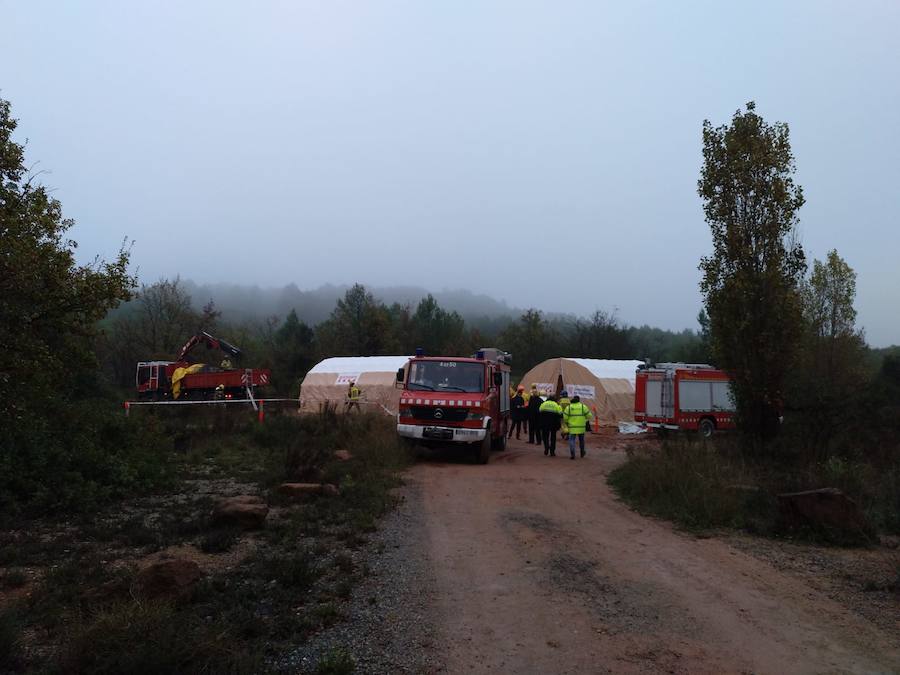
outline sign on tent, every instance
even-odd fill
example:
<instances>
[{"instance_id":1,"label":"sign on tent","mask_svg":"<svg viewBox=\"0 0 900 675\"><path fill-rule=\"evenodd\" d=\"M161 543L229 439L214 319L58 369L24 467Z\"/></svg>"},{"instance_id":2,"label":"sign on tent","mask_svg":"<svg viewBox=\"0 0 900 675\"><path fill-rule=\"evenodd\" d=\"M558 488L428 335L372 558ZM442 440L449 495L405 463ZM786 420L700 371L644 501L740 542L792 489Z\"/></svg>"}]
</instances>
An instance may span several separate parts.
<instances>
[{"instance_id":1,"label":"sign on tent","mask_svg":"<svg viewBox=\"0 0 900 675\"><path fill-rule=\"evenodd\" d=\"M581 398L596 399L596 390L594 385L585 385L569 384L564 386L570 398L578 395Z\"/></svg>"},{"instance_id":2,"label":"sign on tent","mask_svg":"<svg viewBox=\"0 0 900 675\"><path fill-rule=\"evenodd\" d=\"M360 377L361 373L357 372L355 373L339 373L336 379L335 385L348 385L352 382L358 382Z\"/></svg>"}]
</instances>

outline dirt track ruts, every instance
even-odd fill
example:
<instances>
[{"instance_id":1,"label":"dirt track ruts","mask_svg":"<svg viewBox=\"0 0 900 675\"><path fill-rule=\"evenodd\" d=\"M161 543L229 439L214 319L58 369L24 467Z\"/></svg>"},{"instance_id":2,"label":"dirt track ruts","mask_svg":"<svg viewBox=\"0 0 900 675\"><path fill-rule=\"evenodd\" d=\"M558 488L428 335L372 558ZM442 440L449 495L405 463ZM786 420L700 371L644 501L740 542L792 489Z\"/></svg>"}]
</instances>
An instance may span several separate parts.
<instances>
[{"instance_id":1,"label":"dirt track ruts","mask_svg":"<svg viewBox=\"0 0 900 675\"><path fill-rule=\"evenodd\" d=\"M406 477L420 497L428 557L436 580L434 595L438 657L446 672L585 673L601 672L752 673L900 672L900 641L809 586L716 539L700 539L673 529L669 524L642 517L617 500L606 483L606 474L624 459L623 444L612 436L590 436L588 458L570 461L565 448L558 448L558 457L545 457L536 446L513 441L505 452L495 453L487 467L433 457L417 464Z\"/></svg>"}]
</instances>

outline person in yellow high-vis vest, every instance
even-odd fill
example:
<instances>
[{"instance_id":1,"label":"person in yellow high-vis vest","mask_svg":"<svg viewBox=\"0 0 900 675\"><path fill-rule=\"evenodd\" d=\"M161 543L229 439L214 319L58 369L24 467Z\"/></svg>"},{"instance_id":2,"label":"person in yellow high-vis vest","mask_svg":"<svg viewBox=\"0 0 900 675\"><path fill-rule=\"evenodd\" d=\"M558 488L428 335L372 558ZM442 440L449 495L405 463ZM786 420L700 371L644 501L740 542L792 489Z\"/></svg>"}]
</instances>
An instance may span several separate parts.
<instances>
[{"instance_id":1,"label":"person in yellow high-vis vest","mask_svg":"<svg viewBox=\"0 0 900 675\"><path fill-rule=\"evenodd\" d=\"M360 411L359 401L361 396L361 390L352 380L349 384L347 396L348 400L348 405L347 412L349 413L355 407L357 411Z\"/></svg>"},{"instance_id":2,"label":"person in yellow high-vis vest","mask_svg":"<svg viewBox=\"0 0 900 675\"><path fill-rule=\"evenodd\" d=\"M580 455L582 458L586 456L585 445L585 435L587 423L593 416L588 406L580 402L580 397L576 395L572 397L571 402L563 412L563 417L568 430L569 437L568 438L570 454L570 459L575 460L575 452L576 438L580 448Z\"/></svg>"},{"instance_id":3,"label":"person in yellow high-vis vest","mask_svg":"<svg viewBox=\"0 0 900 675\"><path fill-rule=\"evenodd\" d=\"M544 455L555 456L556 444L556 433L560 426L562 416L563 412L556 400L556 395L551 395L547 400L540 405L539 409L542 440L544 447Z\"/></svg>"}]
</instances>

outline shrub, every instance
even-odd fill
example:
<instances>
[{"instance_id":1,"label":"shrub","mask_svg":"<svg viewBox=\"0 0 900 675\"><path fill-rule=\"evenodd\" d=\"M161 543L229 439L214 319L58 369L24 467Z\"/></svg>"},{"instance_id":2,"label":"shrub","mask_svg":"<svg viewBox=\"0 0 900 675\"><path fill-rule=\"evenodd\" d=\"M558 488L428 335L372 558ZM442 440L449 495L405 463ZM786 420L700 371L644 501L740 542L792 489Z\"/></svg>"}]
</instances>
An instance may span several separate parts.
<instances>
[{"instance_id":1,"label":"shrub","mask_svg":"<svg viewBox=\"0 0 900 675\"><path fill-rule=\"evenodd\" d=\"M260 654L245 650L242 642L236 642L231 632L213 624L204 624L187 612L181 612L169 603L139 603L127 601L109 607L99 612L85 625L76 628L60 661L61 671L77 673L123 673L144 674L188 672L231 673L258 672L264 668Z\"/></svg>"},{"instance_id":2,"label":"shrub","mask_svg":"<svg viewBox=\"0 0 900 675\"><path fill-rule=\"evenodd\" d=\"M216 528L205 534L201 541L200 547L203 552L208 553L220 553L229 551L240 538L240 534L239 529L228 527L226 528Z\"/></svg>"},{"instance_id":3,"label":"shrub","mask_svg":"<svg viewBox=\"0 0 900 675\"><path fill-rule=\"evenodd\" d=\"M55 426L46 425L28 432L28 439L4 436L0 441L0 511L10 515L23 512L32 514L61 511L78 512L90 509L99 503L131 493L152 490L168 483L171 477L169 454L172 444L153 417L138 421L126 419L120 410L103 400L76 402L67 407Z\"/></svg>"},{"instance_id":4,"label":"shrub","mask_svg":"<svg viewBox=\"0 0 900 675\"><path fill-rule=\"evenodd\" d=\"M721 526L741 526L744 521L744 510L746 503L758 500L755 490L746 484L752 481L742 466L739 458L730 458L719 452L714 444L673 441L664 444L659 452L632 455L629 460L610 474L609 481L622 498L644 513L669 519L689 528L705 528Z\"/></svg>"},{"instance_id":5,"label":"shrub","mask_svg":"<svg viewBox=\"0 0 900 675\"><path fill-rule=\"evenodd\" d=\"M258 563L261 574L264 578L274 580L282 586L301 591L308 590L321 575L321 571L316 564L316 558L306 550L302 550L282 555L261 558Z\"/></svg>"},{"instance_id":6,"label":"shrub","mask_svg":"<svg viewBox=\"0 0 900 675\"><path fill-rule=\"evenodd\" d=\"M355 662L351 655L345 650L341 649L333 649L321 658L316 667L316 671L317 675L348 675L354 672L355 668Z\"/></svg>"},{"instance_id":7,"label":"shrub","mask_svg":"<svg viewBox=\"0 0 900 675\"><path fill-rule=\"evenodd\" d=\"M13 670L17 667L20 656L22 621L17 611L8 608L0 611L0 670Z\"/></svg>"}]
</instances>

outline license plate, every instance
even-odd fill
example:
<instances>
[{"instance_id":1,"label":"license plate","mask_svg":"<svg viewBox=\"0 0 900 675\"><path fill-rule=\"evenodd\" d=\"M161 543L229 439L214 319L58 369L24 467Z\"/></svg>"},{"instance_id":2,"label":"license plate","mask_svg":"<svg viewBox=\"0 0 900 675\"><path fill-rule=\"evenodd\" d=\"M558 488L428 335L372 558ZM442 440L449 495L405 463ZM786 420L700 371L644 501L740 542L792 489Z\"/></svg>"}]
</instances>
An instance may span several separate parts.
<instances>
[{"instance_id":1,"label":"license plate","mask_svg":"<svg viewBox=\"0 0 900 675\"><path fill-rule=\"evenodd\" d=\"M453 430L439 427L425 427L423 431L423 436L427 438L440 439L453 439Z\"/></svg>"}]
</instances>

